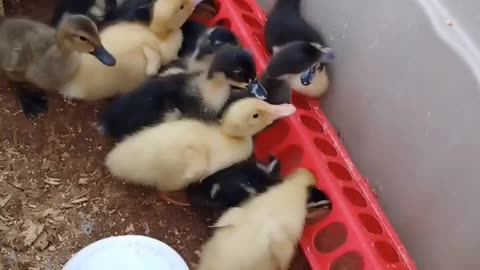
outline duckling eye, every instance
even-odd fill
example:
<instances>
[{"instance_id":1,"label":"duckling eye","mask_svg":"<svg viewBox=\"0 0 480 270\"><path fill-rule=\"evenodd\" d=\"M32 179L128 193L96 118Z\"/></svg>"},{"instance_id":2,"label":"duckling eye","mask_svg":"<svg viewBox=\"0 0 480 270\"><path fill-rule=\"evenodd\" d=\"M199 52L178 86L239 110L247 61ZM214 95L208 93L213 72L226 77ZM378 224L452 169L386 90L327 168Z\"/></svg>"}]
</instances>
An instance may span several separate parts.
<instances>
[{"instance_id":1,"label":"duckling eye","mask_svg":"<svg viewBox=\"0 0 480 270\"><path fill-rule=\"evenodd\" d=\"M87 38L83 36L81 36L78 38L82 41L87 41Z\"/></svg>"},{"instance_id":2,"label":"duckling eye","mask_svg":"<svg viewBox=\"0 0 480 270\"><path fill-rule=\"evenodd\" d=\"M180 9L183 9L184 7L184 5L182 5L181 4Z\"/></svg>"},{"instance_id":3,"label":"duckling eye","mask_svg":"<svg viewBox=\"0 0 480 270\"><path fill-rule=\"evenodd\" d=\"M257 113L252 116L254 118L258 118L259 116L259 114Z\"/></svg>"},{"instance_id":4,"label":"duckling eye","mask_svg":"<svg viewBox=\"0 0 480 270\"><path fill-rule=\"evenodd\" d=\"M239 74L242 72L239 70L234 70L233 73L238 75Z\"/></svg>"}]
</instances>

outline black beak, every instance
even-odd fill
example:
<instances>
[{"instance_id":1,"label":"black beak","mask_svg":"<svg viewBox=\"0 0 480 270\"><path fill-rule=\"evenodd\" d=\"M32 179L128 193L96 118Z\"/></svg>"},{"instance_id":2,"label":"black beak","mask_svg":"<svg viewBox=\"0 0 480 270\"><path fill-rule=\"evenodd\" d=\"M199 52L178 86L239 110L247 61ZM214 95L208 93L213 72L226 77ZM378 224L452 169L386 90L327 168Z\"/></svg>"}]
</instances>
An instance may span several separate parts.
<instances>
[{"instance_id":1,"label":"black beak","mask_svg":"<svg viewBox=\"0 0 480 270\"><path fill-rule=\"evenodd\" d=\"M266 100L268 96L268 94L266 90L260 82L256 79L252 80L251 80L247 88L250 93L255 97L262 100Z\"/></svg>"},{"instance_id":2,"label":"black beak","mask_svg":"<svg viewBox=\"0 0 480 270\"><path fill-rule=\"evenodd\" d=\"M317 69L317 65L314 65L308 70L301 74L301 81L302 85L306 86L310 85L313 81L315 77Z\"/></svg>"},{"instance_id":3,"label":"black beak","mask_svg":"<svg viewBox=\"0 0 480 270\"><path fill-rule=\"evenodd\" d=\"M115 66L116 62L116 60L106 49L102 47L97 47L99 48L95 48L92 52L89 53L92 54L94 56L101 62L105 65L108 66Z\"/></svg>"}]
</instances>

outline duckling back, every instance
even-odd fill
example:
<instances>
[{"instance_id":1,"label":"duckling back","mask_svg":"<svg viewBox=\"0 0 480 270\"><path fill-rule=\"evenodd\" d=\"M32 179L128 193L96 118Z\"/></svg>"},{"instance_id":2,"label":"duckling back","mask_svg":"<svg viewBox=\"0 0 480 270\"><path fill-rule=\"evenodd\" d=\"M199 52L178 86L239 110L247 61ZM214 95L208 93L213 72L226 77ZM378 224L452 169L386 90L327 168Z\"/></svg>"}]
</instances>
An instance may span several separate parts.
<instances>
[{"instance_id":1,"label":"duckling back","mask_svg":"<svg viewBox=\"0 0 480 270\"><path fill-rule=\"evenodd\" d=\"M200 264L198 270L270 270L287 269L295 252L297 244L302 233L307 212L306 207L308 195L307 188L314 184L315 180L312 174L304 169L300 169L281 183L273 187L266 192L252 199L241 207L233 208L224 213L215 225L217 228L212 238L205 244L200 257Z\"/></svg>"},{"instance_id":2,"label":"duckling back","mask_svg":"<svg viewBox=\"0 0 480 270\"><path fill-rule=\"evenodd\" d=\"M272 158L271 162L267 164L260 163L253 159L248 160L237 163L206 178L202 182L193 184L188 187L186 191L188 197L192 204L196 204L203 205L207 207L222 209L223 210L232 207L236 207L248 199L266 191L268 187L278 183L280 180L279 171L280 173L280 164L277 159Z\"/></svg>"},{"instance_id":3,"label":"duckling back","mask_svg":"<svg viewBox=\"0 0 480 270\"><path fill-rule=\"evenodd\" d=\"M277 48L282 46L290 42L301 40L323 44L323 40L319 33L302 18L300 12L300 0L277 0L277 2L268 16L267 23L265 29L266 44L268 49L272 52Z\"/></svg>"},{"instance_id":4,"label":"duckling back","mask_svg":"<svg viewBox=\"0 0 480 270\"><path fill-rule=\"evenodd\" d=\"M249 157L253 150L253 140L232 140L224 136L217 125L208 125L200 121L186 119L177 121L169 122L145 129L127 138L116 146L107 156L106 165L115 176L133 183L156 187L163 191L176 191L217 171Z\"/></svg>"},{"instance_id":5,"label":"duckling back","mask_svg":"<svg viewBox=\"0 0 480 270\"><path fill-rule=\"evenodd\" d=\"M116 58L116 65L112 67L105 66L97 61L89 55L82 55L81 62L79 70L72 81L64 88L62 92L65 96L78 99L91 100L95 100L107 98L117 95L127 93L137 88L149 77L157 73L162 61L160 54L162 41L156 35L152 33L148 27L137 23L122 22L108 27L101 32L101 38L105 48Z\"/></svg>"}]
</instances>

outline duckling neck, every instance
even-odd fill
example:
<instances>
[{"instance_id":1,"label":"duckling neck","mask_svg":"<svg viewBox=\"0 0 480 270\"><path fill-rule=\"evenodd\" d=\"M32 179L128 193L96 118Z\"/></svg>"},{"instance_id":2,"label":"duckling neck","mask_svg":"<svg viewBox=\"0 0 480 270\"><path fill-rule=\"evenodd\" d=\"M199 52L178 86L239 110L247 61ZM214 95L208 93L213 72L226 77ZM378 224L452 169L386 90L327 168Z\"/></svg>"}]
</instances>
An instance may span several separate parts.
<instances>
[{"instance_id":1,"label":"duckling neck","mask_svg":"<svg viewBox=\"0 0 480 270\"><path fill-rule=\"evenodd\" d=\"M168 29L168 27L166 27L166 23L153 19L151 23L150 24L150 30L157 36L162 39L167 37L167 36L173 32L172 30Z\"/></svg>"},{"instance_id":2,"label":"duckling neck","mask_svg":"<svg viewBox=\"0 0 480 270\"><path fill-rule=\"evenodd\" d=\"M198 86L199 94L203 103L204 107L213 112L220 112L224 107L230 95L231 90L228 82L225 77L221 74L213 74L211 78L209 78L206 71L199 76L195 82Z\"/></svg>"},{"instance_id":3,"label":"duckling neck","mask_svg":"<svg viewBox=\"0 0 480 270\"><path fill-rule=\"evenodd\" d=\"M230 127L227 125L221 125L220 128L221 131L224 135L225 136L233 140L240 141L244 141L250 139L251 141L252 137L250 134L244 134L246 133L242 132L235 128Z\"/></svg>"}]
</instances>

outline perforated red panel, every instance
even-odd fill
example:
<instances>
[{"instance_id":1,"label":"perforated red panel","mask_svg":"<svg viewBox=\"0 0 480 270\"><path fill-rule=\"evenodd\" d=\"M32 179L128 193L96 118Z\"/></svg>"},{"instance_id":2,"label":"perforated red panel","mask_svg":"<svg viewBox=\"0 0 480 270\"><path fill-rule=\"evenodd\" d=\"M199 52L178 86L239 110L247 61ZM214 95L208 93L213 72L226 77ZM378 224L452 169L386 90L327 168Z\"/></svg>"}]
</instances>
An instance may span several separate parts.
<instances>
[{"instance_id":1,"label":"perforated red panel","mask_svg":"<svg viewBox=\"0 0 480 270\"><path fill-rule=\"evenodd\" d=\"M256 154L259 159L266 160L269 154L274 154L282 161L284 175L301 166L312 170L318 178L318 187L327 192L333 202L333 211L325 218L314 224L307 225L301 244L313 270L335 270L416 269L415 265L380 207L365 178L359 173L328 120L322 111L317 100L294 94L293 102L298 112L293 116L285 119L273 128L261 134L257 140ZM239 36L244 46L250 49L254 54L258 68L258 74L262 73L268 62L269 54L265 48L263 29L266 21L266 14L257 5L255 0L216 0L220 11L208 24L213 25L221 24L227 26Z\"/></svg>"}]
</instances>

